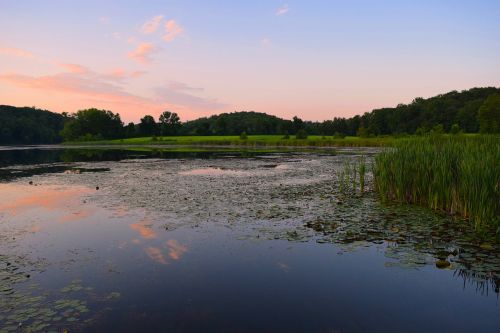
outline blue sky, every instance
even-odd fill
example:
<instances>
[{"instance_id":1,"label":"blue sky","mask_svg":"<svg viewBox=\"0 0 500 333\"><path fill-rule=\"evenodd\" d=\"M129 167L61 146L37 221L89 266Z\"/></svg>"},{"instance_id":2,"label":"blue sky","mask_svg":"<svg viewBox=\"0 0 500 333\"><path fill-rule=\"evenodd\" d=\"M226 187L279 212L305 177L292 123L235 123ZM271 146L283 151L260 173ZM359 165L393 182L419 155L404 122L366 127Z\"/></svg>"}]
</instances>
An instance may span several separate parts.
<instances>
[{"instance_id":1,"label":"blue sky","mask_svg":"<svg viewBox=\"0 0 500 333\"><path fill-rule=\"evenodd\" d=\"M466 89L476 86L500 86L500 1L203 1L199 0L145 1L0 1L0 97L2 104L33 105L57 111L73 112L85 107L101 107L120 113L125 120L137 120L145 113L156 115L167 108L178 112L183 119L237 110L255 110L289 118L297 115L305 119L320 120L363 113L374 108L411 102L414 97L426 97L449 91ZM150 30L144 29L147 22L153 23Z\"/></svg>"}]
</instances>

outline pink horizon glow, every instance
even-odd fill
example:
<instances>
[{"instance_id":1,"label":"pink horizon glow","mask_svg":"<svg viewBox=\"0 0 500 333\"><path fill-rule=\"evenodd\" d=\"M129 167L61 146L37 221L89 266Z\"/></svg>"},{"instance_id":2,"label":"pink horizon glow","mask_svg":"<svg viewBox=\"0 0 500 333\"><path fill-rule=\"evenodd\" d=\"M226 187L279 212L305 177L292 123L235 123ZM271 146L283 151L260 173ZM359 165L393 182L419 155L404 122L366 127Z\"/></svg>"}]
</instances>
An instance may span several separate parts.
<instances>
[{"instance_id":1,"label":"pink horizon glow","mask_svg":"<svg viewBox=\"0 0 500 333\"><path fill-rule=\"evenodd\" d=\"M91 1L85 3L45 4L31 3L33 10L25 11L15 2L7 3L0 13L0 29L4 32L0 40L0 104L19 106L34 106L56 112L73 112L93 107L119 113L124 122L138 122L146 113L156 118L165 110L178 113L182 121L228 112L241 111L262 112L288 119L298 116L304 120L321 121L338 117L349 117L383 107L391 107L401 103L409 103L416 97L426 98L451 91L490 86L500 86L500 50L493 42L495 22L488 19L495 11L486 6L471 6L449 2L436 7L421 3L381 5L367 3L366 13L360 12L349 3L325 2L313 4L286 3L257 6L247 3L227 2L223 7L199 1L191 5L170 1L156 5L134 5L111 1L106 5Z\"/></svg>"}]
</instances>

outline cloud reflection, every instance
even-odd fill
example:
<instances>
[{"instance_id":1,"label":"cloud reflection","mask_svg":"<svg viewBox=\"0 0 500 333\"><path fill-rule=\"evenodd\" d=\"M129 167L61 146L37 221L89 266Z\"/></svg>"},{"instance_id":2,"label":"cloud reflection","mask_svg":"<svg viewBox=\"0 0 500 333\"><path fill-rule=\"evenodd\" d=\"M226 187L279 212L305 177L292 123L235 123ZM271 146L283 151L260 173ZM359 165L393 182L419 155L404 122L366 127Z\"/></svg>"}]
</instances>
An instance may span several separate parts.
<instances>
[{"instance_id":1,"label":"cloud reflection","mask_svg":"<svg viewBox=\"0 0 500 333\"><path fill-rule=\"evenodd\" d=\"M166 246L168 247L169 251L168 255L171 259L176 260L180 260L183 255L183 254L187 252L187 247L181 244L176 240L175 239L171 239L166 242Z\"/></svg>"},{"instance_id":2,"label":"cloud reflection","mask_svg":"<svg viewBox=\"0 0 500 333\"><path fill-rule=\"evenodd\" d=\"M131 224L130 227L132 229L139 232L140 236L144 239L155 239L157 236L156 232L152 229L152 222L149 218L144 218L137 223Z\"/></svg>"},{"instance_id":3,"label":"cloud reflection","mask_svg":"<svg viewBox=\"0 0 500 333\"><path fill-rule=\"evenodd\" d=\"M185 245L180 243L174 239L170 239L164 243L162 247L158 247L150 246L145 248L146 254L154 261L161 264L166 265L170 263L168 259L169 258L172 260L177 261L181 259L184 254L188 251L188 247Z\"/></svg>"},{"instance_id":4,"label":"cloud reflection","mask_svg":"<svg viewBox=\"0 0 500 333\"><path fill-rule=\"evenodd\" d=\"M16 184L2 184L0 187L0 193L3 203L0 204L0 213L5 213L14 216L25 213L31 210L42 209L53 211L64 212L65 214L60 221L63 222L82 218L90 215L90 212L81 209L81 203L79 199L84 195L91 192L91 189L83 187L61 188L42 186L28 186ZM73 211L76 207L79 210Z\"/></svg>"},{"instance_id":5,"label":"cloud reflection","mask_svg":"<svg viewBox=\"0 0 500 333\"><path fill-rule=\"evenodd\" d=\"M146 254L153 260L159 263L164 265L168 265L169 264L163 254L161 249L157 247L147 247L145 250Z\"/></svg>"}]
</instances>

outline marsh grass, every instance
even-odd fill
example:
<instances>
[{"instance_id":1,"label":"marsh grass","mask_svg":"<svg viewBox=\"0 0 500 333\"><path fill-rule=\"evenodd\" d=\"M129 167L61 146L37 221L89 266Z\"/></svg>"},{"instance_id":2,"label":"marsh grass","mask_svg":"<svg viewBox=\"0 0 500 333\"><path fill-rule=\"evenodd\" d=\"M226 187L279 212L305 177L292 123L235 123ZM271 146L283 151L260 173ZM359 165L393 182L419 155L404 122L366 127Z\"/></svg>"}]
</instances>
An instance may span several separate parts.
<instances>
[{"instance_id":1,"label":"marsh grass","mask_svg":"<svg viewBox=\"0 0 500 333\"><path fill-rule=\"evenodd\" d=\"M344 162L343 167L338 173L339 189L340 193L345 195L350 193L355 194L359 191L359 195L363 195L365 191L366 169L367 164L365 156L361 156L361 157L354 161L348 161Z\"/></svg>"},{"instance_id":2,"label":"marsh grass","mask_svg":"<svg viewBox=\"0 0 500 333\"><path fill-rule=\"evenodd\" d=\"M66 145L150 145L154 144L163 145L190 145L201 146L205 145L216 146L230 146L263 147L269 146L278 147L336 147L340 146L345 147L374 147L389 146L399 139L392 137L376 137L372 138L348 137L309 135L304 139L297 139L287 134L283 135L247 135L246 139L241 139L240 136L165 136L154 139L150 137L131 138L111 140L65 142Z\"/></svg>"},{"instance_id":3,"label":"marsh grass","mask_svg":"<svg viewBox=\"0 0 500 333\"><path fill-rule=\"evenodd\" d=\"M359 174L360 190L361 193L363 193L365 189L365 184L366 166L366 159L364 156L360 158L359 162L359 166L358 170Z\"/></svg>"},{"instance_id":4,"label":"marsh grass","mask_svg":"<svg viewBox=\"0 0 500 333\"><path fill-rule=\"evenodd\" d=\"M500 209L500 136L481 136L469 137L461 135L451 136L434 135L425 137L400 140L393 148L379 154L375 159L374 173L375 181L375 186L383 200L423 205L435 210L439 210L468 219L479 229L484 226L500 227L499 217Z\"/></svg>"}]
</instances>

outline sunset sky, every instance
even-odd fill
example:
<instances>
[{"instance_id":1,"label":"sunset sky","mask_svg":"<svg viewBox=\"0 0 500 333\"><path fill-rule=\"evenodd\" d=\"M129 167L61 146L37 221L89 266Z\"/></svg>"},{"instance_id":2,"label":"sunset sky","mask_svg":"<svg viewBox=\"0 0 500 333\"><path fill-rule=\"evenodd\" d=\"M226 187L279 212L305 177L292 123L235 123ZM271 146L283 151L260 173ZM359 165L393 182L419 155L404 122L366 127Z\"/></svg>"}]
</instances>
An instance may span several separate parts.
<instances>
[{"instance_id":1,"label":"sunset sky","mask_svg":"<svg viewBox=\"0 0 500 333\"><path fill-rule=\"evenodd\" d=\"M138 121L145 113L156 117L164 110L176 111L183 120L224 112L252 110L289 118L295 115L308 120L322 120L358 114L377 108L411 102L414 97L427 97L453 90L467 89L476 86L500 86L500 1L421 0L415 1L365 1L305 0L273 1L196 0L124 1L0 0L0 104L37 107L59 112L74 112L82 108L97 107L120 113L124 121Z\"/></svg>"}]
</instances>

